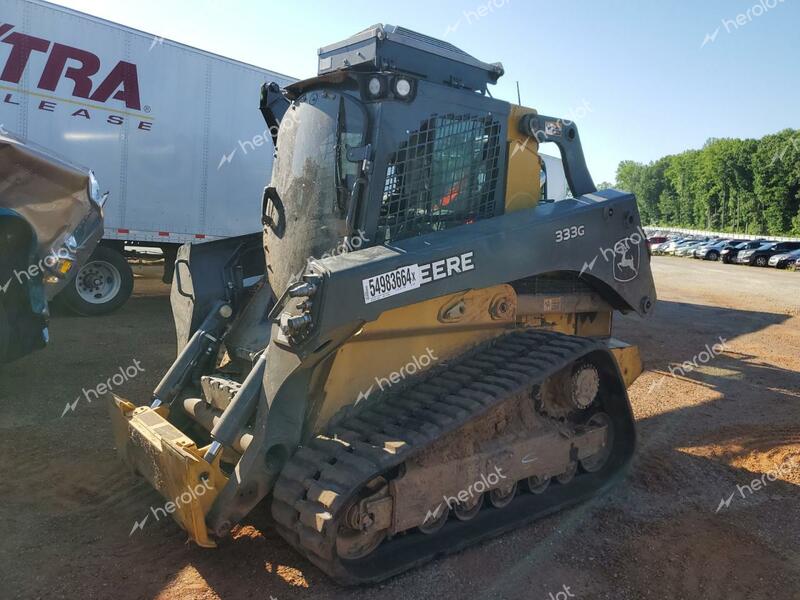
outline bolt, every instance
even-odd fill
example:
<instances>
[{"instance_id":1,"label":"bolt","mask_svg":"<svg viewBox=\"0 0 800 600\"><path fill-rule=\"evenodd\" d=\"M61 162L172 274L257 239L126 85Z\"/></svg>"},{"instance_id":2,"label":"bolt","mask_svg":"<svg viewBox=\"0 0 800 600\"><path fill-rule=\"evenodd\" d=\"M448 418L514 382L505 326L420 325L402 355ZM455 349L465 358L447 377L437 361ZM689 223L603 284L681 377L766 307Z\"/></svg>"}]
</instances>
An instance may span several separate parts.
<instances>
[{"instance_id":1,"label":"bolt","mask_svg":"<svg viewBox=\"0 0 800 600\"><path fill-rule=\"evenodd\" d=\"M300 331L312 323L312 319L309 313L306 312L300 315L292 316L286 314L281 317L281 329L284 335L290 336Z\"/></svg>"},{"instance_id":2,"label":"bolt","mask_svg":"<svg viewBox=\"0 0 800 600\"><path fill-rule=\"evenodd\" d=\"M290 297L310 297L314 295L317 291L317 287L315 284L307 282L298 282L289 289L288 293Z\"/></svg>"},{"instance_id":3,"label":"bolt","mask_svg":"<svg viewBox=\"0 0 800 600\"><path fill-rule=\"evenodd\" d=\"M374 518L372 514L364 514L361 519L360 525L362 531L367 531L374 523Z\"/></svg>"}]
</instances>

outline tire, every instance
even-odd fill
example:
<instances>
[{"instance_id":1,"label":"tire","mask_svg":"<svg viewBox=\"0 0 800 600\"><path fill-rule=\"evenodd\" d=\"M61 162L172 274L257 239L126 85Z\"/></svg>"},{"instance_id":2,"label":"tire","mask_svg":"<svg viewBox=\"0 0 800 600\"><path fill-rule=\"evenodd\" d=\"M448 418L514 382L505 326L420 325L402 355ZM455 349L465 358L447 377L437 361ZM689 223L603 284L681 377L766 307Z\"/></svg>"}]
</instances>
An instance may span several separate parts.
<instances>
[{"instance_id":1,"label":"tire","mask_svg":"<svg viewBox=\"0 0 800 600\"><path fill-rule=\"evenodd\" d=\"M755 258L754 265L759 267L763 267L767 266L768 262L768 258L764 256L759 256Z\"/></svg>"},{"instance_id":2,"label":"tire","mask_svg":"<svg viewBox=\"0 0 800 600\"><path fill-rule=\"evenodd\" d=\"M718 261L720 256L718 252L714 251L709 251L706 257L709 260L714 261Z\"/></svg>"},{"instance_id":3,"label":"tire","mask_svg":"<svg viewBox=\"0 0 800 600\"><path fill-rule=\"evenodd\" d=\"M80 269L68 287L61 293L61 297L69 310L83 316L97 316L113 312L127 301L133 291L133 272L125 257L116 250L102 245L97 247L91 257Z\"/></svg>"}]
</instances>

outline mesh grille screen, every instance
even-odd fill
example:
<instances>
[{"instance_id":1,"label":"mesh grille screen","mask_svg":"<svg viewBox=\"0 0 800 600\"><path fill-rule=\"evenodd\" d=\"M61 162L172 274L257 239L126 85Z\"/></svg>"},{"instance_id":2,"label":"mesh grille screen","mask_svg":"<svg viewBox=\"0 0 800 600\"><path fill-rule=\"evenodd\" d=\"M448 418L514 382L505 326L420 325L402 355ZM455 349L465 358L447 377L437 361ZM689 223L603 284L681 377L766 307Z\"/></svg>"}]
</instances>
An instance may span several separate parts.
<instances>
[{"instance_id":1,"label":"mesh grille screen","mask_svg":"<svg viewBox=\"0 0 800 600\"><path fill-rule=\"evenodd\" d=\"M500 147L500 124L490 116L447 115L432 117L422 123L389 159L378 226L378 237L387 242L457 226L493 216Z\"/></svg>"}]
</instances>

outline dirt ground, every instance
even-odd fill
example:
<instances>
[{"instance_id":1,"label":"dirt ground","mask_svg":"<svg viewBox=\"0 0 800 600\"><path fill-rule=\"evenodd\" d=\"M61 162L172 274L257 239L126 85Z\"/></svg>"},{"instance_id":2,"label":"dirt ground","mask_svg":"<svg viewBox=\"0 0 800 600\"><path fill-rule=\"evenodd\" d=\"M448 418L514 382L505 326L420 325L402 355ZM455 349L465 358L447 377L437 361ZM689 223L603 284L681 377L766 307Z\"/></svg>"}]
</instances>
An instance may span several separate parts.
<instances>
[{"instance_id":1,"label":"dirt ground","mask_svg":"<svg viewBox=\"0 0 800 600\"><path fill-rule=\"evenodd\" d=\"M101 382L137 402L144 403L174 356L175 342L166 287L154 269L140 270L133 299L115 315L91 319L59 315L52 320L50 348L0 369L0 596L4 598L131 598L321 600L339 598L395 600L431 598L576 599L623 598L800 599L800 274L672 258L655 258L653 264L659 295L656 315L646 322L628 316L616 319L617 336L640 345L648 368L629 391L638 423L639 449L628 475L607 495L373 587L350 589L339 588L287 546L256 514L216 551L189 546L183 533L170 519L150 520L141 531L131 531L134 523L164 502L146 483L129 474L114 455L106 404L93 396Z\"/></svg>"}]
</instances>

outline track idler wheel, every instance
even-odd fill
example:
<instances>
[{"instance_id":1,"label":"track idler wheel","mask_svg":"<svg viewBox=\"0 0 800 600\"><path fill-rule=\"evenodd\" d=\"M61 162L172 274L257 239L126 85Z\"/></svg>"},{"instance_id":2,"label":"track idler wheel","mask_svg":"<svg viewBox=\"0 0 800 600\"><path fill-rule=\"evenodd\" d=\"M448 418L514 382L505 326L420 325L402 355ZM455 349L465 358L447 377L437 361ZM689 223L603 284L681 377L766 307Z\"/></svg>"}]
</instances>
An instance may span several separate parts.
<instances>
[{"instance_id":1,"label":"track idler wheel","mask_svg":"<svg viewBox=\"0 0 800 600\"><path fill-rule=\"evenodd\" d=\"M605 426L607 430L607 437L605 445L595 454L580 461L581 466L585 472L593 473L598 471L603 468L611 455L614 442L613 432L611 419L606 413L598 412L588 419L586 425L590 427L601 427Z\"/></svg>"},{"instance_id":2,"label":"track idler wheel","mask_svg":"<svg viewBox=\"0 0 800 600\"><path fill-rule=\"evenodd\" d=\"M383 541L386 536L386 530L361 531L355 530L345 525L342 525L336 539L336 548L338 556L343 559L352 560L362 559L372 553Z\"/></svg>"},{"instance_id":3,"label":"track idler wheel","mask_svg":"<svg viewBox=\"0 0 800 600\"><path fill-rule=\"evenodd\" d=\"M457 519L464 521L468 521L476 517L483 505L483 494L477 494L470 500L464 503L460 503L452 510Z\"/></svg>"},{"instance_id":4,"label":"track idler wheel","mask_svg":"<svg viewBox=\"0 0 800 600\"><path fill-rule=\"evenodd\" d=\"M495 488L489 492L489 503L496 508L502 508L508 505L514 498L518 487L515 481L514 483L503 488Z\"/></svg>"},{"instance_id":5,"label":"track idler wheel","mask_svg":"<svg viewBox=\"0 0 800 600\"><path fill-rule=\"evenodd\" d=\"M433 534L440 530L445 524L448 519L450 510L446 503L444 503L437 506L435 510L429 511L423 523L419 525L419 529L422 533L429 534Z\"/></svg>"},{"instance_id":6,"label":"track idler wheel","mask_svg":"<svg viewBox=\"0 0 800 600\"><path fill-rule=\"evenodd\" d=\"M550 484L551 478L549 477L531 476L526 479L526 486L529 492L533 493L538 495L544 493Z\"/></svg>"},{"instance_id":7,"label":"track idler wheel","mask_svg":"<svg viewBox=\"0 0 800 600\"><path fill-rule=\"evenodd\" d=\"M578 461L575 462L571 462L569 466L566 471L555 477L559 484L565 485L571 482L575 476L577 472L578 466Z\"/></svg>"},{"instance_id":8,"label":"track idler wheel","mask_svg":"<svg viewBox=\"0 0 800 600\"><path fill-rule=\"evenodd\" d=\"M372 515L364 511L360 501L354 501L346 512L346 517L339 527L336 539L336 552L341 559L356 560L364 558L372 553L385 540L387 533L387 529L382 529L377 526ZM370 498L377 498L388 494L388 487L386 482L383 478L379 477L369 483L363 494L370 494Z\"/></svg>"}]
</instances>

